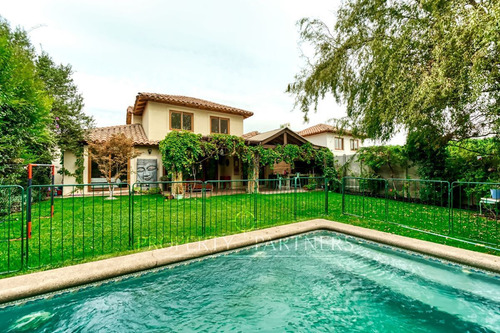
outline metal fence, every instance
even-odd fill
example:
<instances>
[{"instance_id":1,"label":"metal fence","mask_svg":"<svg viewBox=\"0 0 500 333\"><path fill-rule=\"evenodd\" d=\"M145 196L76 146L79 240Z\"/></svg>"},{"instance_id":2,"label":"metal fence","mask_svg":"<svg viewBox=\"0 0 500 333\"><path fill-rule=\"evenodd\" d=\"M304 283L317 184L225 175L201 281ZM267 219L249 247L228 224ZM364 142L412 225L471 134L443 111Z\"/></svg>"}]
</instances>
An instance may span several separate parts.
<instances>
[{"instance_id":1,"label":"metal fence","mask_svg":"<svg viewBox=\"0 0 500 333\"><path fill-rule=\"evenodd\" d=\"M498 228L500 221L500 199L492 197L490 189L500 189L500 183L449 182L437 180L391 179L378 179L347 177L343 179L342 214L378 220L441 236L452 237L462 241L483 244L498 250L500 243Z\"/></svg>"},{"instance_id":2,"label":"metal fence","mask_svg":"<svg viewBox=\"0 0 500 333\"><path fill-rule=\"evenodd\" d=\"M500 183L464 182L452 182L450 194L452 200L451 213L451 223L452 233L462 238L474 241L478 241L496 246L500 245L498 229L500 222L500 197L493 198L492 191L500 189Z\"/></svg>"},{"instance_id":3,"label":"metal fence","mask_svg":"<svg viewBox=\"0 0 500 333\"><path fill-rule=\"evenodd\" d=\"M145 182L130 185L123 182L110 188L107 184L50 185L32 185L25 190L18 186L0 186L0 275L26 269L34 269L50 265L61 265L144 248L153 248L179 244L310 218L324 216L328 210L328 181L323 178L301 177L300 178L221 181Z\"/></svg>"},{"instance_id":4,"label":"metal fence","mask_svg":"<svg viewBox=\"0 0 500 333\"><path fill-rule=\"evenodd\" d=\"M128 184L123 183L113 188L114 196L110 197L108 184L60 185L53 186L39 185L33 185L28 188L27 193L36 193L29 202L29 194L27 201L27 221L28 229L26 235L26 260L27 268L37 268L51 264L57 264L65 262L86 260L98 256L120 252L129 249L130 239L130 205Z\"/></svg>"},{"instance_id":5,"label":"metal fence","mask_svg":"<svg viewBox=\"0 0 500 333\"><path fill-rule=\"evenodd\" d=\"M131 185L124 183L110 187L106 184L52 185L31 185L26 190L18 186L0 186L0 275L25 269L64 264L146 248L154 248L179 244L307 219L323 217L333 218L342 214L373 219L435 234L481 244L499 249L500 199L495 199L490 193L491 189L500 188L500 183L472 183L399 179L379 179L347 177L341 181L315 177L272 179L135 183Z\"/></svg>"},{"instance_id":6,"label":"metal fence","mask_svg":"<svg viewBox=\"0 0 500 333\"><path fill-rule=\"evenodd\" d=\"M24 266L24 257L25 245L23 236L25 233L24 228L25 224L24 213L24 189L19 186L7 186L1 185L0 188L0 274L5 274L15 272L21 270Z\"/></svg>"}]
</instances>

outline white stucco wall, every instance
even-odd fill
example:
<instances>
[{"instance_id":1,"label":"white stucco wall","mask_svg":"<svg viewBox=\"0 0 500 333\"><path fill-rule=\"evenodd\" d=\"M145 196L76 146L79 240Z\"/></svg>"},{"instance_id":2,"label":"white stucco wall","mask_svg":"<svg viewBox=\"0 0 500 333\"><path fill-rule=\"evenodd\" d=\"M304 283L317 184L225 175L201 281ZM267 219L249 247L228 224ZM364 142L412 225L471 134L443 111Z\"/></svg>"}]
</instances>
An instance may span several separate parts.
<instances>
[{"instance_id":1,"label":"white stucco wall","mask_svg":"<svg viewBox=\"0 0 500 333\"><path fill-rule=\"evenodd\" d=\"M153 102L148 102L146 106L141 120L146 134L150 140L162 140L170 130L170 111L180 111L192 113L194 115L193 126L194 124L193 132L197 134L210 135L210 117L213 116L224 118L228 118L230 123L229 128L229 134L233 135L240 136L244 133L244 128L243 124L244 120L243 116L234 115L218 112L202 110ZM140 123L138 118L134 117L132 121L135 123Z\"/></svg>"},{"instance_id":2,"label":"white stucco wall","mask_svg":"<svg viewBox=\"0 0 500 333\"><path fill-rule=\"evenodd\" d=\"M350 144L350 140L354 139L358 140L360 149L363 146L361 140L348 135L344 135L340 136L333 133L321 133L314 135L308 136L305 138L311 142L311 143L327 147L332 151L335 156L346 155L350 155L354 154L359 150L351 150ZM344 139L344 150L335 150L335 138L339 138L339 137Z\"/></svg>"},{"instance_id":3,"label":"white stucco wall","mask_svg":"<svg viewBox=\"0 0 500 333\"><path fill-rule=\"evenodd\" d=\"M65 151L63 154L64 166L69 172L74 173L76 168L75 164L76 160L76 156L73 152L69 151ZM61 181L62 184L75 184L76 182L76 177L67 175L63 175Z\"/></svg>"},{"instance_id":4,"label":"white stucco wall","mask_svg":"<svg viewBox=\"0 0 500 333\"><path fill-rule=\"evenodd\" d=\"M65 151L63 154L64 163L64 167L71 173L75 173L76 169L75 163L77 158L75 154L71 151ZM84 145L84 160L83 183L86 184L88 179L89 172L88 163L88 147ZM78 184L75 176L69 175L63 175L61 183L65 185L76 185ZM80 192L80 190L74 186L63 186L63 194L66 195L72 193L73 191Z\"/></svg>"}]
</instances>

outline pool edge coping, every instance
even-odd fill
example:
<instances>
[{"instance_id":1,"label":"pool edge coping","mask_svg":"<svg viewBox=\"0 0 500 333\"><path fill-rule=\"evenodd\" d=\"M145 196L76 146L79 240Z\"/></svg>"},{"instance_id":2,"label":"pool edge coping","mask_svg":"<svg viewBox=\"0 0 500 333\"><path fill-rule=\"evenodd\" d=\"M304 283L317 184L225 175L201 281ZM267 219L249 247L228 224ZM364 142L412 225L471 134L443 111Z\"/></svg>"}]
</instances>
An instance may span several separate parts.
<instances>
[{"instance_id":1,"label":"pool edge coping","mask_svg":"<svg viewBox=\"0 0 500 333\"><path fill-rule=\"evenodd\" d=\"M500 273L500 257L493 255L477 252L393 234L323 219L314 219L308 221L300 222L215 238L159 249L142 252L121 256L39 272L0 279L0 304L10 302L112 278L155 268L187 260L193 259L283 238L319 230L329 230L404 249L493 272Z\"/></svg>"}]
</instances>

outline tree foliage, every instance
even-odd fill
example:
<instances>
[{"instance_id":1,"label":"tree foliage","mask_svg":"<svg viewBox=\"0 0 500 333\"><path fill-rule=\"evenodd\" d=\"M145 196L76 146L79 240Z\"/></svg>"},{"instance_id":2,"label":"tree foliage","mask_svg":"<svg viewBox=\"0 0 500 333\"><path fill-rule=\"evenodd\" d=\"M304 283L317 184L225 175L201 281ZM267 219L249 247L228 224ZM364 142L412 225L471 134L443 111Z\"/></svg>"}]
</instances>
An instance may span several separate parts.
<instances>
[{"instance_id":1,"label":"tree foliage","mask_svg":"<svg viewBox=\"0 0 500 333\"><path fill-rule=\"evenodd\" d=\"M52 120L49 124L50 129L54 135L56 145L61 152L68 150L73 152L77 157L76 162L76 170L74 174L68 173L66 169L62 171L75 177L80 184L83 180L83 143L85 132L93 126L94 121L92 117L87 115L83 111L83 98L72 78L73 72L71 65L56 64L46 52L42 52L36 59L36 67L38 75L45 85L45 88L52 100L51 114Z\"/></svg>"},{"instance_id":2,"label":"tree foliage","mask_svg":"<svg viewBox=\"0 0 500 333\"><path fill-rule=\"evenodd\" d=\"M202 135L184 131L171 131L159 145L159 149L162 156L162 162L166 170L171 177L177 174L190 173L193 167L204 154L201 141Z\"/></svg>"},{"instance_id":3,"label":"tree foliage","mask_svg":"<svg viewBox=\"0 0 500 333\"><path fill-rule=\"evenodd\" d=\"M26 170L22 167L29 163L49 163L53 160L56 147L62 150L72 150L77 156L77 179L82 180L83 168L83 148L82 144L84 131L92 124L92 118L82 113L83 99L72 79L72 70L70 65L57 65L45 51L38 55L29 39L27 32L21 28L11 29L8 23L0 17L0 183L22 184L26 177ZM44 170L40 170L41 174L49 174ZM46 179L37 181L37 183L49 181Z\"/></svg>"},{"instance_id":4,"label":"tree foliage","mask_svg":"<svg viewBox=\"0 0 500 333\"><path fill-rule=\"evenodd\" d=\"M102 142L88 142L88 148L89 156L97 165L100 172L107 181L110 191L110 198L113 194L113 187L111 184L121 176L126 174L128 162L139 155L133 146L133 141L122 133L111 135L111 137L107 140Z\"/></svg>"},{"instance_id":5,"label":"tree foliage","mask_svg":"<svg viewBox=\"0 0 500 333\"><path fill-rule=\"evenodd\" d=\"M387 166L391 172L391 179L395 176L395 167L405 168L409 167L410 163L406 147L394 145L395 146L387 145L385 146L376 146L364 147L360 149L357 155L358 161L369 167L373 173L379 172L382 167Z\"/></svg>"},{"instance_id":6,"label":"tree foliage","mask_svg":"<svg viewBox=\"0 0 500 333\"><path fill-rule=\"evenodd\" d=\"M500 141L496 138L489 138L480 140L474 139L465 140L459 143L451 142L447 147L447 154L446 167L450 174L453 180L472 182L500 182Z\"/></svg>"},{"instance_id":7,"label":"tree foliage","mask_svg":"<svg viewBox=\"0 0 500 333\"><path fill-rule=\"evenodd\" d=\"M358 133L363 133L372 138L388 139L401 128L411 132L437 133L438 143L443 147L448 141L499 133L500 105L500 2L491 0L406 0L398 1L376 0L346 0L337 13L336 22L332 30L324 22L314 19L303 19L299 22L301 42L311 45L315 53L286 91L295 95L296 107L300 108L306 116L311 109L316 110L318 101L331 92L339 103L345 103L350 126Z\"/></svg>"},{"instance_id":8,"label":"tree foliage","mask_svg":"<svg viewBox=\"0 0 500 333\"><path fill-rule=\"evenodd\" d=\"M51 153L54 146L53 137L48 125L51 121L50 111L51 107L51 100L45 89L44 82L38 76L35 64L36 55L25 31L18 29L12 30L8 24L0 18L0 182L14 184L19 184L25 171L21 168L11 168L15 165L26 164L32 162L46 163L51 161Z\"/></svg>"}]
</instances>

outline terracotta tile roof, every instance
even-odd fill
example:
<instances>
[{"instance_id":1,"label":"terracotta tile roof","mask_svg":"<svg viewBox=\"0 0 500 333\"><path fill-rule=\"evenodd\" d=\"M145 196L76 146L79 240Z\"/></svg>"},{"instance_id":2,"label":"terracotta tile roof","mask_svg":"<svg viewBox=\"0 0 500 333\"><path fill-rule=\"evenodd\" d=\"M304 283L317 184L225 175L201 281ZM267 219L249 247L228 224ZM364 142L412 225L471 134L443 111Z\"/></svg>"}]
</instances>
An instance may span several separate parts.
<instances>
[{"instance_id":1,"label":"terracotta tile roof","mask_svg":"<svg viewBox=\"0 0 500 333\"><path fill-rule=\"evenodd\" d=\"M259 134L259 132L257 131L251 131L253 132L246 133L241 136L244 139L249 139Z\"/></svg>"},{"instance_id":2,"label":"terracotta tile roof","mask_svg":"<svg viewBox=\"0 0 500 333\"><path fill-rule=\"evenodd\" d=\"M130 124L128 125L120 125L116 126L104 127L92 129L88 135L87 140L90 141L99 142L104 141L111 137L114 134L123 133L127 138L131 138L135 145L144 145L148 146L153 145L158 145L160 141L150 141L147 137L143 128L141 124Z\"/></svg>"},{"instance_id":3,"label":"terracotta tile roof","mask_svg":"<svg viewBox=\"0 0 500 333\"><path fill-rule=\"evenodd\" d=\"M297 133L300 135L304 137L306 137L312 135L324 133L339 133L338 129L330 125L324 124L318 124L311 127L305 129ZM342 131L346 134L351 134L351 132L347 130Z\"/></svg>"},{"instance_id":4,"label":"terracotta tile roof","mask_svg":"<svg viewBox=\"0 0 500 333\"><path fill-rule=\"evenodd\" d=\"M208 101L191 97L171 95L152 93L141 92L136 96L136 100L133 109L133 114L142 115L147 102L150 101L194 108L231 114L240 115L247 118L253 115L253 112Z\"/></svg>"}]
</instances>

